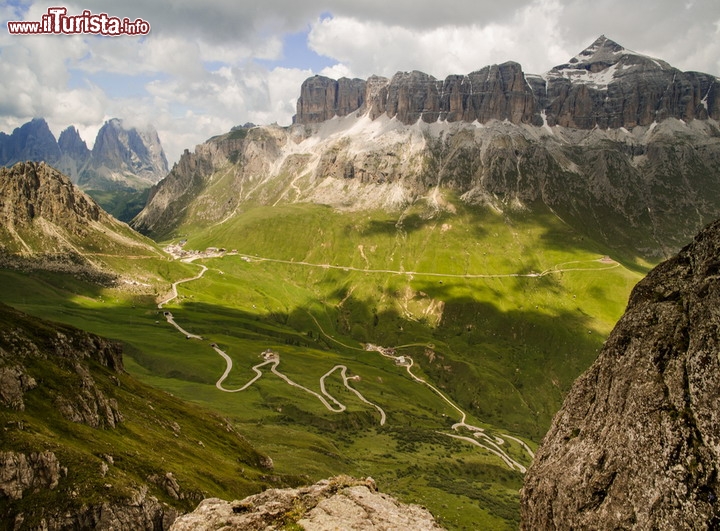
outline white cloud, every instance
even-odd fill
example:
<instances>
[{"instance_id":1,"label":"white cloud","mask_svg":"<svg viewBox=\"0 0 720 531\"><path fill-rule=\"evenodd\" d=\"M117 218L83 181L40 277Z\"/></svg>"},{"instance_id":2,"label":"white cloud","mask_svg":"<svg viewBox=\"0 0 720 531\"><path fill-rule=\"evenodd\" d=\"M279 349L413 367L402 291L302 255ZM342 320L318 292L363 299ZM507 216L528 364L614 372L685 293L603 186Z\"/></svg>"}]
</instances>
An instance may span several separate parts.
<instances>
[{"instance_id":1,"label":"white cloud","mask_svg":"<svg viewBox=\"0 0 720 531\"><path fill-rule=\"evenodd\" d=\"M336 58L348 70L361 77L377 74L390 76L397 71L421 70L440 78L452 74L465 74L491 64L512 60L520 62L528 72L543 72L574 55L564 47L557 21L561 7L558 0L535 1L518 11L506 25L491 23L483 26L477 23L441 26L430 29L415 29L393 24L383 24L347 17L327 17L319 20L313 25L309 38L311 48L318 53Z\"/></svg>"}]
</instances>

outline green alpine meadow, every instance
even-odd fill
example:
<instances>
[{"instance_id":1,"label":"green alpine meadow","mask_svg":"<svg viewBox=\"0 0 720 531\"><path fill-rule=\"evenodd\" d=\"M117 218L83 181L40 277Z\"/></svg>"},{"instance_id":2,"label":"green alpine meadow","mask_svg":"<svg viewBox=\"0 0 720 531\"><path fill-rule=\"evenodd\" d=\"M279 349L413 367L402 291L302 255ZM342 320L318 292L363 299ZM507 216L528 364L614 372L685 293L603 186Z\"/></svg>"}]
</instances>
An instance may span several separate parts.
<instances>
[{"instance_id":1,"label":"green alpine meadow","mask_svg":"<svg viewBox=\"0 0 720 531\"><path fill-rule=\"evenodd\" d=\"M74 128L55 141L46 122L37 119L0 140L0 253L0 530L139 529L241 528L257 516L253 529L343 529L349 515L312 527L334 511L312 496L318 493L380 495L402 527L403 503L429 510L427 530L521 529L521 491L538 449L576 381L594 363L626 309L631 292L653 267L684 249L702 227L720 217L720 82L708 73L682 72L665 62L628 50L603 35L577 56L540 76L526 73L518 63L508 62L440 80L417 70L365 79L313 76L302 82L292 125L237 125L182 153L169 172L156 129L108 121L90 153ZM613 480L599 473L591 503L604 504ZM586 440L578 427L554 434L557 445ZM672 306L676 300L659 289L647 297ZM44 146L57 156L21 159ZM605 458L593 454L594 466L602 472ZM700 502L714 503L708 486ZM35 151L21 143L36 138Z\"/></svg>"}]
</instances>

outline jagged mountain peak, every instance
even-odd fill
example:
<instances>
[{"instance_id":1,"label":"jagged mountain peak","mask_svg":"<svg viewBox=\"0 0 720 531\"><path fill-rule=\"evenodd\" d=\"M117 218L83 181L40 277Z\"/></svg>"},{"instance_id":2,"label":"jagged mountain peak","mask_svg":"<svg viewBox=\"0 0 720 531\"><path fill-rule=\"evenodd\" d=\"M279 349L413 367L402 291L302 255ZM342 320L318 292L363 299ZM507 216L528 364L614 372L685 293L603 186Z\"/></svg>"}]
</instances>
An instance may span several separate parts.
<instances>
[{"instance_id":1,"label":"jagged mountain peak","mask_svg":"<svg viewBox=\"0 0 720 531\"><path fill-rule=\"evenodd\" d=\"M0 159L4 164L9 166L23 160L45 160L55 162L61 155L55 139L46 121L42 118L33 118L32 120L15 129L11 135L5 135L0 138Z\"/></svg>"},{"instance_id":2,"label":"jagged mountain peak","mask_svg":"<svg viewBox=\"0 0 720 531\"><path fill-rule=\"evenodd\" d=\"M608 38L604 35L602 35L589 46L581 52L572 60L570 62L584 61L589 62L596 62L600 60L615 59L628 50L618 43Z\"/></svg>"},{"instance_id":3,"label":"jagged mountain peak","mask_svg":"<svg viewBox=\"0 0 720 531\"><path fill-rule=\"evenodd\" d=\"M89 156L90 152L85 141L81 137L77 129L73 126L70 126L63 130L58 139L58 145L62 153L76 160L81 164L85 162Z\"/></svg>"},{"instance_id":4,"label":"jagged mountain peak","mask_svg":"<svg viewBox=\"0 0 720 531\"><path fill-rule=\"evenodd\" d=\"M112 118L106 122L99 131L92 152L92 156L87 173L78 181L81 186L86 185L86 180L93 180L110 189L119 185L140 189L161 179L168 173L168 163L156 130L150 125L141 128L126 126L122 119Z\"/></svg>"},{"instance_id":5,"label":"jagged mountain peak","mask_svg":"<svg viewBox=\"0 0 720 531\"><path fill-rule=\"evenodd\" d=\"M602 35L589 46L572 58L566 63L555 67L545 74L545 78L566 78L575 83L592 85L599 89L605 87L613 81L631 72L642 71L662 71L673 70L672 66L665 62L627 49L618 43Z\"/></svg>"}]
</instances>

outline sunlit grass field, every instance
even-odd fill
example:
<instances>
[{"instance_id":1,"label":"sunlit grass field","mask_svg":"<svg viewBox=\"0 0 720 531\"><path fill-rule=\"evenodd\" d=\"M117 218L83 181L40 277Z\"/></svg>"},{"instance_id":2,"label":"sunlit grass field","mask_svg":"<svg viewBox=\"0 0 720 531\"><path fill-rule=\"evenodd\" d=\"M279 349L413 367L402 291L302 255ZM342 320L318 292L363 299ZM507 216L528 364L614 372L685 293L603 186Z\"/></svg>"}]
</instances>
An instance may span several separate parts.
<instances>
[{"instance_id":1,"label":"sunlit grass field","mask_svg":"<svg viewBox=\"0 0 720 531\"><path fill-rule=\"evenodd\" d=\"M366 343L395 348L398 355L412 357L414 374L432 384L469 416L467 422L493 433L514 435L536 447L575 378L591 363L626 304L630 289L641 277L644 265L628 257L606 256L612 252L577 233L544 210L502 213L453 201L454 214L419 205L402 213L372 212L342 213L317 205L256 207L210 229L183 225L168 243L186 239L185 249L225 248L226 255L187 264L152 262L153 274L164 280L152 294L140 295L120 289L98 288L66 276L0 271L1 300L29 313L67 323L126 343L126 368L144 382L227 415L259 450L272 456L279 473L306 474L310 481L340 473L374 477L383 490L428 507L448 529L517 528L521 474L484 449L447 436L460 414L428 387L413 380L403 366L363 348ZM234 362L224 386L236 390L255 376L252 367L262 362L261 353L268 348L281 354L278 370L298 384L319 393L319 378L338 364L348 367L356 390L387 413L387 423L381 426L379 413L345 388L337 373L327 379L328 391L348 408L344 413L329 412L314 395L291 386L264 367L264 375L245 391L227 394L215 387L227 364L210 346L216 343ZM197 275L200 262L209 268L202 278L178 285L179 297L158 311L156 300L170 290L170 282ZM504 451L527 467L531 457L516 443L506 438ZM179 325L204 340L188 339L167 323L162 311L170 311Z\"/></svg>"}]
</instances>

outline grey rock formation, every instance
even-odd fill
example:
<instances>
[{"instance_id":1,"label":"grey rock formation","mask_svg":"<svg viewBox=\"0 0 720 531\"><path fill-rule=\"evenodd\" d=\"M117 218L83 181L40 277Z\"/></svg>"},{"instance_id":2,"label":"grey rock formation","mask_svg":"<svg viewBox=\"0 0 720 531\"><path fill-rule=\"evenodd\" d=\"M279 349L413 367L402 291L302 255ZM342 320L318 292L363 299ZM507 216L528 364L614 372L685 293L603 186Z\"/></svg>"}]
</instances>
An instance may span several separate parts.
<instances>
[{"instance_id":1,"label":"grey rock formation","mask_svg":"<svg viewBox=\"0 0 720 531\"><path fill-rule=\"evenodd\" d=\"M317 75L303 82L300 96L297 103L298 113L303 123L318 123L332 118L336 116L344 116L358 109L365 100L366 83L364 80L343 78L336 80Z\"/></svg>"},{"instance_id":2,"label":"grey rock formation","mask_svg":"<svg viewBox=\"0 0 720 531\"><path fill-rule=\"evenodd\" d=\"M46 161L53 163L60 159L61 152L56 141L45 120L41 118L35 118L29 122L15 129L10 135L0 132L0 165L9 166L21 161L31 160Z\"/></svg>"},{"instance_id":3,"label":"grey rock formation","mask_svg":"<svg viewBox=\"0 0 720 531\"><path fill-rule=\"evenodd\" d=\"M79 232L89 221L99 221L101 210L94 201L81 192L63 174L43 163L26 162L17 164L10 168L0 168L0 219L5 226L25 225L40 217L57 224L62 224L67 227L75 227Z\"/></svg>"},{"instance_id":4,"label":"grey rock formation","mask_svg":"<svg viewBox=\"0 0 720 531\"><path fill-rule=\"evenodd\" d=\"M450 75L442 82L423 72L399 72L389 80L375 77L367 81L342 79L338 81L316 76L307 80L302 86L295 121L300 124L319 123L332 117L367 113L373 120L383 114L407 124L421 120L429 123L441 120L486 123L491 120L507 120L512 124L557 125L581 129L646 126L671 117L687 121L695 119L720 119L720 82L715 76L694 72L682 72L661 61L628 50L602 35L590 46L564 65L560 65L541 76L525 74L519 64L511 62L486 67L467 75Z\"/></svg>"},{"instance_id":5,"label":"grey rock formation","mask_svg":"<svg viewBox=\"0 0 720 531\"><path fill-rule=\"evenodd\" d=\"M520 64L509 62L501 65L489 66L465 76L453 75L442 81L422 72L398 72L390 80L375 76L366 81L343 78L337 81L324 77L316 76L305 81L302 86L295 121L300 124L319 123L335 116L345 116L354 112L361 114L368 112L372 120L384 114L405 124L411 124L420 120L429 124L439 120L472 122L476 120L483 123L493 119L509 121L516 124L536 122L542 124L540 118L535 116L535 103L532 91L526 82Z\"/></svg>"},{"instance_id":6,"label":"grey rock formation","mask_svg":"<svg viewBox=\"0 0 720 531\"><path fill-rule=\"evenodd\" d=\"M286 132L278 128L261 128L235 130L227 135L214 138L196 147L193 153L186 150L165 179L151 188L148 203L152 206L143 210L130 224L134 228L143 232L157 234L173 226L176 220L190 208L209 222L221 221L236 206L241 198L240 190L243 178L253 179L258 175L270 173L273 162L281 155L281 147L287 140ZM240 166L235 174L237 178L230 185L229 197L218 197L211 194L204 194L206 179L215 169L229 161Z\"/></svg>"},{"instance_id":7,"label":"grey rock formation","mask_svg":"<svg viewBox=\"0 0 720 531\"><path fill-rule=\"evenodd\" d=\"M657 267L633 289L625 315L621 318L592 367L578 379L555 418L526 477L522 493L522 529L550 529L718 529L720 519L720 377L720 220L707 227L677 256Z\"/></svg>"},{"instance_id":8,"label":"grey rock formation","mask_svg":"<svg viewBox=\"0 0 720 531\"><path fill-rule=\"evenodd\" d=\"M0 497L4 496L14 500L22 499L24 492L46 489L53 490L58 486L61 473L61 466L55 454L49 451L35 452L28 455L23 453L0 451Z\"/></svg>"},{"instance_id":9,"label":"grey rock formation","mask_svg":"<svg viewBox=\"0 0 720 531\"><path fill-rule=\"evenodd\" d=\"M91 153L86 144L75 127L74 126L70 126L62 131L58 139L58 146L62 153L65 154L81 163L86 162Z\"/></svg>"},{"instance_id":10,"label":"grey rock formation","mask_svg":"<svg viewBox=\"0 0 720 531\"><path fill-rule=\"evenodd\" d=\"M10 167L19 162L31 161L44 162L59 169L85 190L146 189L164 177L168 171L168 163L156 130L151 125L141 129L125 126L120 119L111 119L99 130L91 152L74 126L66 127L57 141L43 118L37 118L14 130L12 134L0 133L0 166Z\"/></svg>"},{"instance_id":11,"label":"grey rock formation","mask_svg":"<svg viewBox=\"0 0 720 531\"><path fill-rule=\"evenodd\" d=\"M25 392L36 387L37 383L34 378L26 373L24 367L18 365L14 366L4 366L0 367L0 404L16 410L23 411L25 407L23 397ZM0 350L0 360L8 357L8 354Z\"/></svg>"},{"instance_id":12,"label":"grey rock formation","mask_svg":"<svg viewBox=\"0 0 720 531\"><path fill-rule=\"evenodd\" d=\"M58 139L58 144L61 154L60 159L56 162L46 159L44 159L70 178L73 182L77 183L80 176L80 172L85 168L91 157L91 152L75 127L71 126L62 131Z\"/></svg>"},{"instance_id":13,"label":"grey rock formation","mask_svg":"<svg viewBox=\"0 0 720 531\"><path fill-rule=\"evenodd\" d=\"M138 189L152 185L164 177L168 171L168 163L156 131L150 125L143 130L132 127L128 128L124 126L122 120L112 119L105 123L98 132L89 161L80 174L78 185L85 189L112 189L119 186Z\"/></svg>"},{"instance_id":14,"label":"grey rock formation","mask_svg":"<svg viewBox=\"0 0 720 531\"><path fill-rule=\"evenodd\" d=\"M59 331L47 337L40 348L36 341L19 330L0 330L0 404L20 411L24 410L24 397L26 393L43 385L28 373L25 366L37 359L54 359L53 363L60 364L67 372L66 379L69 387L63 392L45 390L53 399L56 410L68 420L98 428L114 428L124 419L115 399L108 397L97 385L87 365L91 361L118 373L124 372L121 346L117 343L78 331ZM7 319L17 314L7 307L2 307L2 316Z\"/></svg>"},{"instance_id":15,"label":"grey rock formation","mask_svg":"<svg viewBox=\"0 0 720 531\"><path fill-rule=\"evenodd\" d=\"M69 178L44 163L24 162L9 168L0 168L0 265L17 269L33 269L58 270L79 274L91 280L104 283L113 282L117 276L98 254L131 255L137 253L157 253L152 244L102 210L95 201L70 182Z\"/></svg>"},{"instance_id":16,"label":"grey rock formation","mask_svg":"<svg viewBox=\"0 0 720 531\"><path fill-rule=\"evenodd\" d=\"M84 530L88 529L99 530L135 530L158 531L168 530L178 515L178 511L164 503L159 502L157 498L148 495L145 487L133 493L132 499L127 503L115 503L107 502L84 506L79 510L61 512L52 507L41 509L44 516L40 520L39 526L33 527L27 526L30 514L20 513L14 518L14 530L28 529L48 531Z\"/></svg>"},{"instance_id":17,"label":"grey rock formation","mask_svg":"<svg viewBox=\"0 0 720 531\"><path fill-rule=\"evenodd\" d=\"M326 531L339 530L373 531L406 529L416 531L433 531L441 529L427 510L418 506L403 504L391 497L377 492L372 479L358 480L342 476L319 482L309 487L294 489L271 489L240 501L228 502L214 498L204 500L193 513L179 517L170 529L174 531L208 531L220 528L230 531L237 530L245 531L282 529L294 524L308 531Z\"/></svg>"}]
</instances>

